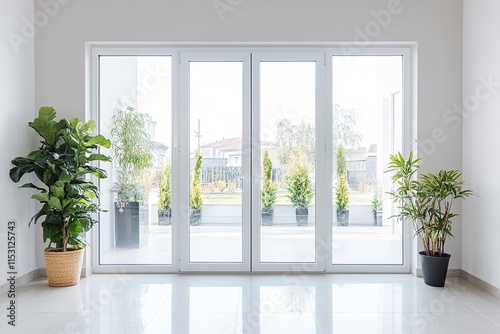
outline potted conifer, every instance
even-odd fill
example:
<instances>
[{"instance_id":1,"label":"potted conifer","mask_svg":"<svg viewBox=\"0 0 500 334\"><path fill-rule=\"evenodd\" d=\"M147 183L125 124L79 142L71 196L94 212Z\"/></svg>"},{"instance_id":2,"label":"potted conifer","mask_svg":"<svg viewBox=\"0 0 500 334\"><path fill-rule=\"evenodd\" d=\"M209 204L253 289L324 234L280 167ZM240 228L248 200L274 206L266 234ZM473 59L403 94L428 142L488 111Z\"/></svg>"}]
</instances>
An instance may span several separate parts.
<instances>
[{"instance_id":1,"label":"potted conifer","mask_svg":"<svg viewBox=\"0 0 500 334\"><path fill-rule=\"evenodd\" d=\"M337 167L337 177L336 198L337 224L340 226L348 226L349 220L349 212L348 208L349 196L349 187L347 177L347 165L346 161L345 152L343 146L340 144L337 149L336 157Z\"/></svg>"},{"instance_id":2,"label":"potted conifer","mask_svg":"<svg viewBox=\"0 0 500 334\"><path fill-rule=\"evenodd\" d=\"M309 177L309 170L304 155L299 155L295 160L289 172L289 174L286 178L286 186L288 193L288 197L295 209L296 215L296 222L298 226L308 225L308 207L310 204L314 195L314 192L311 181Z\"/></svg>"},{"instance_id":3,"label":"potted conifer","mask_svg":"<svg viewBox=\"0 0 500 334\"><path fill-rule=\"evenodd\" d=\"M382 208L382 191L380 187L377 187L377 191L375 192L373 197L372 204L373 222L374 226L382 226L383 224L382 218L383 213Z\"/></svg>"},{"instance_id":4,"label":"potted conifer","mask_svg":"<svg viewBox=\"0 0 500 334\"><path fill-rule=\"evenodd\" d=\"M274 206L276 202L277 198L277 188L276 184L272 180L272 168L273 170L272 162L269 156L269 153L266 149L263 154L263 176L261 194L261 201L262 207L261 209L262 225L267 226L273 226L273 220Z\"/></svg>"},{"instance_id":5,"label":"potted conifer","mask_svg":"<svg viewBox=\"0 0 500 334\"><path fill-rule=\"evenodd\" d=\"M191 174L190 193L190 221L191 225L195 226L200 224L201 220L201 209L202 205L201 186L201 174L202 160L202 156L198 150L195 155L195 161L193 170Z\"/></svg>"},{"instance_id":6,"label":"potted conifer","mask_svg":"<svg viewBox=\"0 0 500 334\"><path fill-rule=\"evenodd\" d=\"M164 168L161 176L160 183L159 191L158 214L158 225L171 225L171 167L170 163L167 163Z\"/></svg>"}]
</instances>

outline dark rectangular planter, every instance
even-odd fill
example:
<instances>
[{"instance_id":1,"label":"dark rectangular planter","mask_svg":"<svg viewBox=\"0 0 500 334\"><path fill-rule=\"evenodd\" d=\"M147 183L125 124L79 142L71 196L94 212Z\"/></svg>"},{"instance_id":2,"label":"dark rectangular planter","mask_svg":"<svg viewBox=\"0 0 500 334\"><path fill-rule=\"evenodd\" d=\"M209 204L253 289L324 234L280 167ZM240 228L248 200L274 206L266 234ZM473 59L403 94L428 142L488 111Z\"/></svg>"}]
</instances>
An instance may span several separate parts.
<instances>
[{"instance_id":1,"label":"dark rectangular planter","mask_svg":"<svg viewBox=\"0 0 500 334\"><path fill-rule=\"evenodd\" d=\"M142 212L145 210L140 210L139 202L128 202L121 212L115 204L115 246L118 248L139 248L148 243L148 229L147 212Z\"/></svg>"},{"instance_id":2,"label":"dark rectangular planter","mask_svg":"<svg viewBox=\"0 0 500 334\"><path fill-rule=\"evenodd\" d=\"M171 208L167 209L158 209L158 225L171 225Z\"/></svg>"},{"instance_id":3,"label":"dark rectangular planter","mask_svg":"<svg viewBox=\"0 0 500 334\"><path fill-rule=\"evenodd\" d=\"M423 278L426 285L437 287L444 287L448 268L449 262L451 255L444 253L442 257L438 256L427 256L424 251L419 252L422 268Z\"/></svg>"},{"instance_id":4,"label":"dark rectangular planter","mask_svg":"<svg viewBox=\"0 0 500 334\"><path fill-rule=\"evenodd\" d=\"M296 222L298 226L307 226L308 224L308 208L297 208L295 209L296 215Z\"/></svg>"},{"instance_id":5,"label":"dark rectangular planter","mask_svg":"<svg viewBox=\"0 0 500 334\"><path fill-rule=\"evenodd\" d=\"M192 226L196 226L200 224L201 222L201 209L191 209L190 216L190 223Z\"/></svg>"},{"instance_id":6,"label":"dark rectangular planter","mask_svg":"<svg viewBox=\"0 0 500 334\"><path fill-rule=\"evenodd\" d=\"M349 220L349 210L337 210L337 225L340 226L348 226Z\"/></svg>"},{"instance_id":7,"label":"dark rectangular planter","mask_svg":"<svg viewBox=\"0 0 500 334\"><path fill-rule=\"evenodd\" d=\"M381 210L377 210L373 209L374 226L381 226L383 225L382 214L383 216L383 211Z\"/></svg>"},{"instance_id":8,"label":"dark rectangular planter","mask_svg":"<svg viewBox=\"0 0 500 334\"><path fill-rule=\"evenodd\" d=\"M262 218L261 222L262 226L272 226L273 224L273 216L274 210L270 210L268 211L262 211L261 214L261 218Z\"/></svg>"}]
</instances>

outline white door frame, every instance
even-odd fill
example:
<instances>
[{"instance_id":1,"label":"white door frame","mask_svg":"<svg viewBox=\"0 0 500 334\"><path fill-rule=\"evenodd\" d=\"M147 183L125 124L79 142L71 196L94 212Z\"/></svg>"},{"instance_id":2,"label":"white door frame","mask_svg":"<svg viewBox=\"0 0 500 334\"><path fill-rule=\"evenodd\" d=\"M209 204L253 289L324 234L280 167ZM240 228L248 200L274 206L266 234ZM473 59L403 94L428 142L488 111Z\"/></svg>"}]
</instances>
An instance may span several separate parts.
<instances>
[{"instance_id":1,"label":"white door frame","mask_svg":"<svg viewBox=\"0 0 500 334\"><path fill-rule=\"evenodd\" d=\"M261 262L261 197L260 193L261 179L260 116L260 62L316 62L315 81L316 85L315 108L315 122L316 128L315 141L315 164L316 180L323 180L326 172L324 149L325 145L324 98L323 80L324 76L324 53L316 50L300 50L283 52L283 50L265 50L265 52L255 52L252 56L252 142L253 146L252 153L253 190L252 195L252 271L290 271L305 272L324 271L325 255L318 246L326 242L325 224L321 223L328 217L326 202L319 194L325 193L326 188L322 182L315 182L316 187L315 217L315 261L300 263L271 262L265 263Z\"/></svg>"},{"instance_id":2,"label":"white door frame","mask_svg":"<svg viewBox=\"0 0 500 334\"><path fill-rule=\"evenodd\" d=\"M180 115L180 129L184 129L180 134L180 228L180 271L200 271L204 272L211 271L250 271L250 200L251 196L250 167L251 156L250 139L251 124L250 119L250 53L232 49L226 52L205 50L198 52L183 52L180 59L181 70L180 85L181 94ZM189 164L190 154L190 120L189 91L190 87L189 78L190 62L241 62L243 66L242 81L242 124L242 177L243 181L242 198L242 263L222 262L190 262L190 237L189 210L189 188L190 168Z\"/></svg>"}]
</instances>

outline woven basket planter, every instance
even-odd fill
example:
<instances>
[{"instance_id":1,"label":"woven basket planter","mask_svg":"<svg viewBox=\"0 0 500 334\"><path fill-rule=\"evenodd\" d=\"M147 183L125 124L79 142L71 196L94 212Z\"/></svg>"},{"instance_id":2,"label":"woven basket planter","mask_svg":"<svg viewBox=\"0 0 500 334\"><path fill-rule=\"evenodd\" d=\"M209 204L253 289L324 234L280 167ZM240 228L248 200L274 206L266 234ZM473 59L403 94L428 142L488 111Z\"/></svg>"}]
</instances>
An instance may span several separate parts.
<instances>
[{"instance_id":1,"label":"woven basket planter","mask_svg":"<svg viewBox=\"0 0 500 334\"><path fill-rule=\"evenodd\" d=\"M49 286L58 287L71 286L79 283L84 253L84 249L72 250L63 253L60 249L48 248L44 251L47 275Z\"/></svg>"}]
</instances>

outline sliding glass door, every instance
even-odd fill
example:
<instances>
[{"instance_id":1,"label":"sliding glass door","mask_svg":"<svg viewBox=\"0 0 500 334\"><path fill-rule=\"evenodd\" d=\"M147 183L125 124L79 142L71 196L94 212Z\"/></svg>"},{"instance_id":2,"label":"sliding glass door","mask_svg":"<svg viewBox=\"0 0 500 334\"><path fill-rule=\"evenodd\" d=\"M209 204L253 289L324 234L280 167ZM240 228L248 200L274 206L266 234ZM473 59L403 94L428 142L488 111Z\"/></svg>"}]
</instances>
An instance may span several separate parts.
<instances>
[{"instance_id":1,"label":"sliding glass door","mask_svg":"<svg viewBox=\"0 0 500 334\"><path fill-rule=\"evenodd\" d=\"M330 123L332 136L332 208L334 213L330 232L332 236L332 265L347 271L362 267L399 271L407 262L408 248L402 223L392 217L396 209L394 204L387 194L392 188L391 176L383 172L387 169L389 155L399 151L404 152L408 147L404 142L405 134L410 130L404 127L405 111L404 103L409 104L409 99L404 87L409 85L405 80L405 54L396 54L382 51L378 54L354 56L333 55L331 59L331 80L332 122Z\"/></svg>"},{"instance_id":2,"label":"sliding glass door","mask_svg":"<svg viewBox=\"0 0 500 334\"><path fill-rule=\"evenodd\" d=\"M172 139L172 57L167 55L136 56L122 55L109 55L98 57L99 81L99 132L112 140L113 146L108 153L113 157L114 163L106 163L102 165L108 172L108 178L100 182L101 196L101 205L109 211L100 215L98 264L102 265L121 266L152 265L171 265L173 260L172 253L172 203L171 199Z\"/></svg>"},{"instance_id":3,"label":"sliding glass door","mask_svg":"<svg viewBox=\"0 0 500 334\"><path fill-rule=\"evenodd\" d=\"M322 54L307 53L287 54L258 54L253 54L253 107L252 111L253 123L253 201L253 245L253 270L285 270L305 268L310 271L319 270L318 245L319 228L317 212L325 212L317 198L318 189L321 192L321 185L316 182L323 169L316 162L322 158L322 152L318 152L317 147L321 147L321 127L317 129L317 124L322 124L322 90L317 79L322 77Z\"/></svg>"},{"instance_id":4,"label":"sliding glass door","mask_svg":"<svg viewBox=\"0 0 500 334\"><path fill-rule=\"evenodd\" d=\"M181 158L183 163L181 167L181 212L184 219L181 223L181 270L250 270L250 264L250 158L250 125L249 56L244 54L227 55L217 54L187 54L182 58L181 71L183 88L181 121L186 129L181 135Z\"/></svg>"},{"instance_id":5,"label":"sliding glass door","mask_svg":"<svg viewBox=\"0 0 500 334\"><path fill-rule=\"evenodd\" d=\"M390 176L383 173L390 154L409 151L413 130L410 109L410 49L364 49L350 56L334 48L193 48L169 49L113 48L92 50L92 109L101 133L112 139L113 147L108 153L114 156L114 163L101 166L109 170L110 178L101 182L101 204L110 211L101 215L94 262L96 270L157 271L262 271L405 272L409 271L408 234L401 223L391 218L396 209L386 194L391 188ZM146 154L141 168L129 170L123 166L123 152ZM120 136L138 135L143 139L139 144L120 142Z\"/></svg>"}]
</instances>

